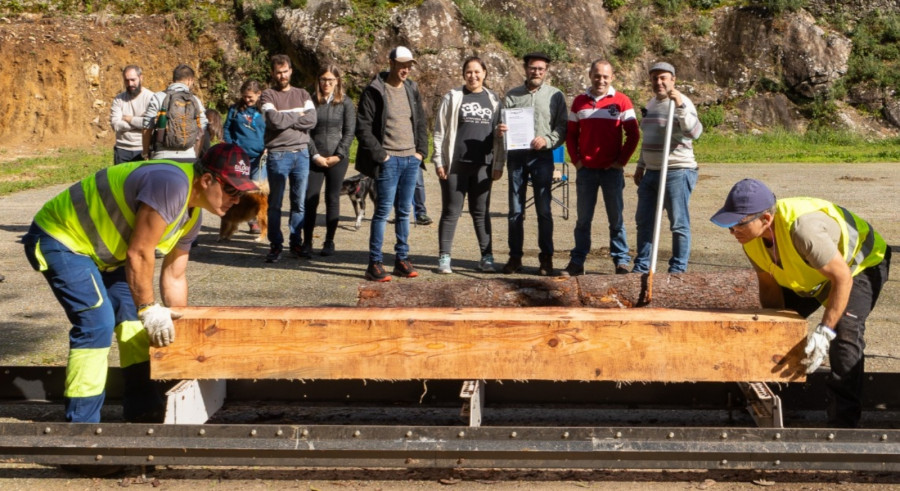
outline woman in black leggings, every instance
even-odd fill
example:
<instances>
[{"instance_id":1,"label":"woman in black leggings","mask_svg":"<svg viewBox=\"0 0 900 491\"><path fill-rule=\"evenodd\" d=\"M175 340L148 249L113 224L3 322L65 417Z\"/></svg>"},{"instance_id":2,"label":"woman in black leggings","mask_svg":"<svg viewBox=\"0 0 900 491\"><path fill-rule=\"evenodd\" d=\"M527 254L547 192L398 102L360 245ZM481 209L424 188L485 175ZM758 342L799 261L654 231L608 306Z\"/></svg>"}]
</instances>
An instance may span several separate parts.
<instances>
[{"instance_id":1,"label":"woman in black leggings","mask_svg":"<svg viewBox=\"0 0 900 491\"><path fill-rule=\"evenodd\" d=\"M334 237L340 216L340 194L342 183L348 168L348 158L349 148L354 137L356 118L355 108L351 100L345 95L342 87L341 72L336 66L327 65L319 73L314 96L317 114L317 124L310 134L309 153L311 162L305 204L305 217L303 229L303 240L300 257L310 258L312 254L313 231L316 223L317 211L323 184L325 184L326 218L326 235L321 251L321 256L329 256L335 253Z\"/></svg>"},{"instance_id":2,"label":"woman in black leggings","mask_svg":"<svg viewBox=\"0 0 900 491\"><path fill-rule=\"evenodd\" d=\"M486 272L494 272L491 230L489 211L494 138L493 131L499 121L499 97L483 85L487 73L485 63L475 56L464 60L462 71L465 85L452 90L444 96L435 118L433 163L441 186L443 204L439 226L439 273L451 273L451 249L456 227L465 199L468 194L469 212L472 217L481 255L479 269Z\"/></svg>"}]
</instances>

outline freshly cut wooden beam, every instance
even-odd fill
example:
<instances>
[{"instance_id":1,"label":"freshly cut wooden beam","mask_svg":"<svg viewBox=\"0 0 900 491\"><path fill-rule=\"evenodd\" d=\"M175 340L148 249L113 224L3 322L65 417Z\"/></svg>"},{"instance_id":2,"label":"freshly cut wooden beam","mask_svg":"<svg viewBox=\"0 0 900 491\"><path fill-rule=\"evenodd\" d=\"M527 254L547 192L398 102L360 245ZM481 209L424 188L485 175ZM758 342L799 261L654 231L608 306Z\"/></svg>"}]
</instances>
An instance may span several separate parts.
<instances>
[{"instance_id":1,"label":"freshly cut wooden beam","mask_svg":"<svg viewBox=\"0 0 900 491\"><path fill-rule=\"evenodd\" d=\"M792 312L778 311L705 312L662 309L511 308L283 308L195 307L182 309L184 317L176 322L176 341L168 347L151 350L152 377L156 379L360 379L399 380L422 379L669 381L782 381L803 379L802 354L807 327L806 321Z\"/></svg>"},{"instance_id":2,"label":"freshly cut wooden beam","mask_svg":"<svg viewBox=\"0 0 900 491\"><path fill-rule=\"evenodd\" d=\"M727 272L709 273L654 274L654 292L652 302L648 305L642 296L645 292L646 275L635 274L621 275L588 275L571 278L505 278L432 282L367 283L359 286L358 307L542 307L546 306L612 308L627 308L643 306L658 308L710 310L714 309L739 310L760 308L757 276L751 269L742 269Z\"/></svg>"}]
</instances>

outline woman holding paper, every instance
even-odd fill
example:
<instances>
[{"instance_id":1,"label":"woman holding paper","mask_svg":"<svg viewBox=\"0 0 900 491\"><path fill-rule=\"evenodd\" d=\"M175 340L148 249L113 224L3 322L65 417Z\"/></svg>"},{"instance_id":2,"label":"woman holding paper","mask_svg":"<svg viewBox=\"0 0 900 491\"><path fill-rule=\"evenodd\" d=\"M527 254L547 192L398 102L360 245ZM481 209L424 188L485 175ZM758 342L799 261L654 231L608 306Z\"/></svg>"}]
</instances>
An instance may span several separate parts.
<instances>
[{"instance_id":1,"label":"woman holding paper","mask_svg":"<svg viewBox=\"0 0 900 491\"><path fill-rule=\"evenodd\" d=\"M450 91L443 98L435 118L433 163L441 186L442 198L442 209L439 225L439 273L452 273L450 264L452 243L456 227L466 195L481 253L479 269L486 272L494 272L489 204L492 181L491 168L494 152L494 140L493 129L499 122L499 97L483 85L487 74L486 66L480 58L472 56L464 61L462 69L465 85Z\"/></svg>"}]
</instances>

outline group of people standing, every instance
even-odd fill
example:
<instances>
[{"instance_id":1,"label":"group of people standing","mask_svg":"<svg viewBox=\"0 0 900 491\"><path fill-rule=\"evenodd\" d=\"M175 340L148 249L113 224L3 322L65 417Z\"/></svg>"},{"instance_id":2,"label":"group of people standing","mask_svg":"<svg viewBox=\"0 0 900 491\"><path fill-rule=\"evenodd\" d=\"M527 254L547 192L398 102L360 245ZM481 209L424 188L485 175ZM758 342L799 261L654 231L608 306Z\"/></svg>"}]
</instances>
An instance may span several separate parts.
<instances>
[{"instance_id":1,"label":"group of people standing","mask_svg":"<svg viewBox=\"0 0 900 491\"><path fill-rule=\"evenodd\" d=\"M439 248L437 272L451 273L453 236L467 196L480 252L479 270L512 274L523 270L524 214L528 184L533 188L540 251L538 275L584 275L586 258L591 248L591 226L598 197L602 191L609 228L609 249L616 273L648 272L651 244L669 103L676 105L664 207L670 220L673 242L669 272L685 272L690 252L689 198L698 176L691 143L703 130L692 102L675 88L675 68L666 62L654 64L649 71L653 94L640 127L631 100L613 87L613 66L605 60L594 61L589 67L590 87L567 107L565 94L545 82L552 59L543 53L530 53L523 58L525 82L501 97L485 85L489 70L482 58L468 57L462 64L463 85L448 92L440 102L434 117L432 162L441 187L442 207L438 230ZM289 198L287 250L300 258L311 258L317 210L324 187L327 230L320 251L323 256L333 255L340 208L341 185L348 170L350 145L357 138L356 170L374 179L377 201L370 229L367 280L389 281L393 275L410 278L419 275L409 258L409 222L431 223L424 211L423 171L428 151L428 133L422 96L410 75L417 62L411 50L400 45L389 53L389 70L376 75L363 91L357 109L344 92L341 69L330 64L318 72L313 95L291 84L292 66L289 56L276 55L271 58L271 86L265 90L253 79L242 84L240 100L228 111L221 134L224 142L237 144L249 155L252 178L269 180L267 262L279 262L286 247L281 227L282 204L286 191ZM201 155L205 144L177 150L155 145L151 138L161 109L173 92L190 92L195 73L182 64L173 72L173 84L155 94L141 87L141 69L132 65L123 70L124 91L114 102L110 120L117 133L115 163L151 158L189 162ZM553 149L565 144L576 170L577 222L574 231L575 246L563 271L554 270L553 218L550 208L554 169ZM490 208L491 182L501 178L505 168L509 171L508 260L501 268L494 262ZM624 168L637 148L642 131L644 138L634 176L639 198L636 214L637 244L633 268L623 215ZM534 116L534 137L527 149L507 150L503 137L509 129L501 117L503 109L532 108ZM385 269L382 248L392 209L396 240L393 270ZM199 99L192 95L198 107L198 125L205 134L217 134L213 127L219 113L204 110ZM250 233L259 233L259 225L250 222Z\"/></svg>"}]
</instances>

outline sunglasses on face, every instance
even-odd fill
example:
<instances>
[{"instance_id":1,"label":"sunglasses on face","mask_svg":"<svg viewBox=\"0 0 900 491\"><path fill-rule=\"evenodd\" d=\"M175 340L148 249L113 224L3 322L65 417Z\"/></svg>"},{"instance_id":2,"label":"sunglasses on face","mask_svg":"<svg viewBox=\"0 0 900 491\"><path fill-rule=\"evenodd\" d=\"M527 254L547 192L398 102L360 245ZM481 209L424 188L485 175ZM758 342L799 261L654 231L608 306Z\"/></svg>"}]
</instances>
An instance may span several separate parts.
<instances>
[{"instance_id":1,"label":"sunglasses on face","mask_svg":"<svg viewBox=\"0 0 900 491\"><path fill-rule=\"evenodd\" d=\"M244 194L240 191L229 184L223 181L218 175L214 175L215 178L219 183L225 193L229 196L235 198L239 198Z\"/></svg>"},{"instance_id":2,"label":"sunglasses on face","mask_svg":"<svg viewBox=\"0 0 900 491\"><path fill-rule=\"evenodd\" d=\"M733 232L735 229L742 228L746 226L756 220L762 217L766 212L761 212L747 217L733 226L729 227L729 230Z\"/></svg>"}]
</instances>

